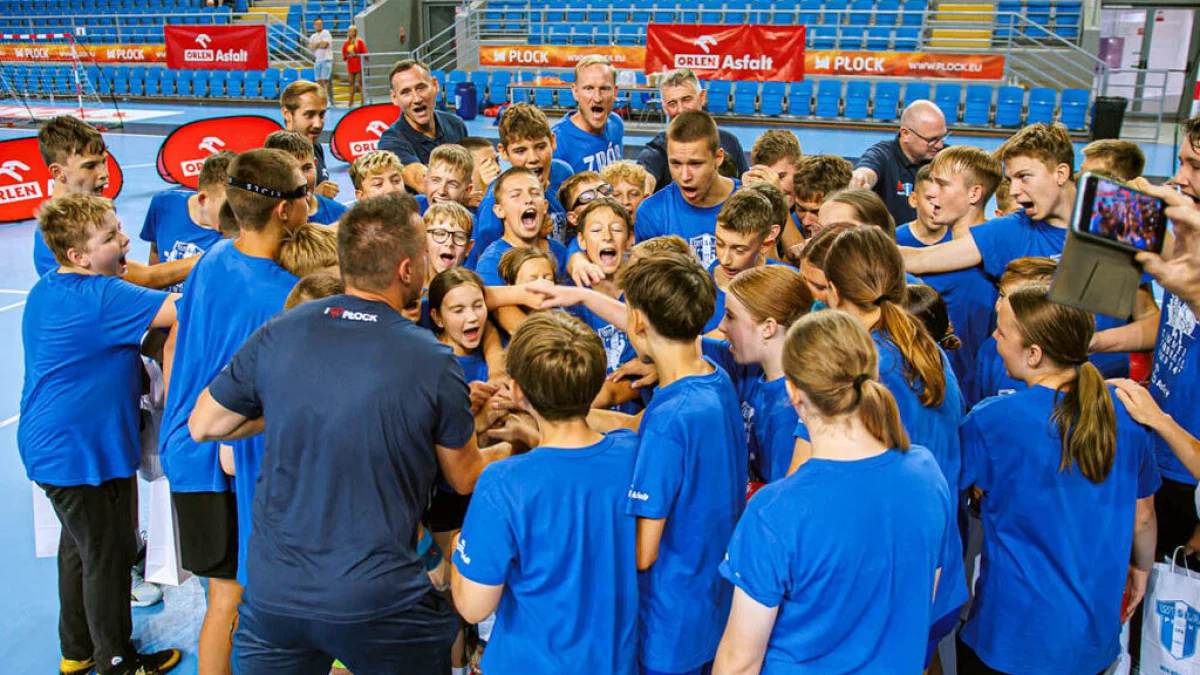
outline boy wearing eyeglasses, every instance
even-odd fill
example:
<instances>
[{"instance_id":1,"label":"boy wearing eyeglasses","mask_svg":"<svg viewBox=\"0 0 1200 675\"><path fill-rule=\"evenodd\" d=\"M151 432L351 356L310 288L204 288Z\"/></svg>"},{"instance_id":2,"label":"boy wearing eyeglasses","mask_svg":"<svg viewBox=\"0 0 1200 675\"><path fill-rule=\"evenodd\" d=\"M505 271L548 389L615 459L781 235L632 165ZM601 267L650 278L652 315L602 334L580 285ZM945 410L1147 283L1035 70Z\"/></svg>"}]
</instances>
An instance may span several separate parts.
<instances>
[{"instance_id":1,"label":"boy wearing eyeglasses","mask_svg":"<svg viewBox=\"0 0 1200 675\"><path fill-rule=\"evenodd\" d=\"M473 188L474 159L469 151L461 145L447 144L438 147L432 152L424 181L424 193L415 197L423 217L430 205L444 203L458 203L473 211L469 204Z\"/></svg>"},{"instance_id":2,"label":"boy wearing eyeglasses","mask_svg":"<svg viewBox=\"0 0 1200 675\"><path fill-rule=\"evenodd\" d=\"M458 202L434 203L425 211L423 218L427 236L426 288L432 279L445 270L462 265L475 245L471 238L474 222L470 212ZM430 173L434 169L431 162Z\"/></svg>"}]
</instances>

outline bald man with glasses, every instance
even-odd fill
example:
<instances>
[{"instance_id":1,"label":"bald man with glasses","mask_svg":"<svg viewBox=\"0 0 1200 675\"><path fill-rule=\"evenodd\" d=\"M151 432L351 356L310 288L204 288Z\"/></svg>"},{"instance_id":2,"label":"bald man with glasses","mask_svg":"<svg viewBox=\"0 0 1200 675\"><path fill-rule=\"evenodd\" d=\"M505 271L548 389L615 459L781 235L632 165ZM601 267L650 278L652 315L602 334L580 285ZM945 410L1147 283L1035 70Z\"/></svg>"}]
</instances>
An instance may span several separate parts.
<instances>
[{"instance_id":1,"label":"bald man with glasses","mask_svg":"<svg viewBox=\"0 0 1200 675\"><path fill-rule=\"evenodd\" d=\"M945 146L949 136L944 115L935 104L927 100L918 100L909 105L901 116L899 134L867 149L857 163L852 175L851 186L869 188L881 197L898 224L908 223L916 219L916 211L909 203L908 197L912 192L917 171L932 160Z\"/></svg>"}]
</instances>

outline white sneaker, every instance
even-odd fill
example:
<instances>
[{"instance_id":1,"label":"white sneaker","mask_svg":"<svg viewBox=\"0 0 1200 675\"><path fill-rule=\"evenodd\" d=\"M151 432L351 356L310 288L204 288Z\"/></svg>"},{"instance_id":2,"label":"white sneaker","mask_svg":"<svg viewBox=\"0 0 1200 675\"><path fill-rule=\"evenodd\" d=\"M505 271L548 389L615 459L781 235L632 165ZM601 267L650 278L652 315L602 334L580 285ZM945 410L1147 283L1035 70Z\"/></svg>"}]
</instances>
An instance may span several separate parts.
<instances>
[{"instance_id":1,"label":"white sneaker","mask_svg":"<svg viewBox=\"0 0 1200 675\"><path fill-rule=\"evenodd\" d=\"M131 601L131 606L136 607L149 607L157 604L162 601L163 595L162 590L156 585L145 581L142 570L140 566L135 566L132 570Z\"/></svg>"}]
</instances>

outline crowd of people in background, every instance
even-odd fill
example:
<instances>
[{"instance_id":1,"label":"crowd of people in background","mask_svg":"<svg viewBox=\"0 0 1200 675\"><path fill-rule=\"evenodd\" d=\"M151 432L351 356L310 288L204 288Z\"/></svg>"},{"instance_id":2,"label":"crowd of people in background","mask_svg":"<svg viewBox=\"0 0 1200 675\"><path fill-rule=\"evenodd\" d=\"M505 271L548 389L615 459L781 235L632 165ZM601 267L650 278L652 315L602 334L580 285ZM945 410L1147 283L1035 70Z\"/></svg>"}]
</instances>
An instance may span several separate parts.
<instances>
[{"instance_id":1,"label":"crowd of people in background","mask_svg":"<svg viewBox=\"0 0 1200 675\"><path fill-rule=\"evenodd\" d=\"M139 547L133 513L144 370L160 368L167 388L157 450L171 487L183 568L207 580L207 610L197 648L201 675L346 673L552 673L577 669L618 674L938 672L950 657L961 674L1103 673L1119 657L1122 623L1139 622L1151 564L1200 537L1195 496L1199 467L1200 117L1185 122L1174 187L1154 187L1141 176L1146 158L1133 142L1093 142L1081 167L1065 127L1037 123L1017 131L996 151L949 143L945 118L931 101L909 103L896 134L851 163L837 155L806 155L791 130L764 131L746 153L737 136L704 111L705 91L687 69L666 74L659 86L668 127L626 161L624 121L613 112L618 73L605 57L585 57L575 68L575 110L554 123L537 107L519 102L503 110L495 145L437 106L438 84L424 63L403 60L390 69L390 92L401 118L350 169L354 203L337 203L320 140L329 99L328 68L282 92L283 130L257 149L208 157L196 191L157 194L138 236L152 247L147 265L133 260L113 203L98 196L108 180L102 134L70 116L45 123L38 138L56 190L40 208L34 256L40 279L29 294L23 324L25 371L18 444L29 478L43 487L63 525L59 562L61 674L167 673L182 652L137 653L128 600ZM1173 234L1163 252L1137 254L1148 275L1132 317L1115 319L1052 303L1047 296L1075 204L1077 169L1119 179L1166 201ZM1153 353L1149 373L1130 372L1130 353ZM330 53L330 39L317 23L311 46ZM366 50L352 33L342 51L358 59ZM968 532L982 533L980 572Z\"/></svg>"}]
</instances>

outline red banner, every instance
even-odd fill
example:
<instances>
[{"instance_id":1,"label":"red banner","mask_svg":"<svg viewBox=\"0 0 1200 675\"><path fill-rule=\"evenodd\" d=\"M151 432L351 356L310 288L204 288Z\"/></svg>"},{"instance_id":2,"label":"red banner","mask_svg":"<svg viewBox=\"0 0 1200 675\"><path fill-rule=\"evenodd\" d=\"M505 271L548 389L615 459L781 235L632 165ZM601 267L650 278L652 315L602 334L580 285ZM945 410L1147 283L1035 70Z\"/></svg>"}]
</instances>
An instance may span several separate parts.
<instances>
[{"instance_id":1,"label":"red banner","mask_svg":"<svg viewBox=\"0 0 1200 675\"><path fill-rule=\"evenodd\" d=\"M650 73L685 67L690 69L701 79L760 81L799 81L803 79L805 58L805 26L649 24L647 33L645 72Z\"/></svg>"},{"instance_id":2,"label":"red banner","mask_svg":"<svg viewBox=\"0 0 1200 675\"><path fill-rule=\"evenodd\" d=\"M972 54L909 52L821 51L810 51L805 56L805 71L807 75L891 77L951 79L998 80L1004 79L1005 59L1004 54Z\"/></svg>"},{"instance_id":3,"label":"red banner","mask_svg":"<svg viewBox=\"0 0 1200 675\"><path fill-rule=\"evenodd\" d=\"M266 25L166 25L164 29L167 68L175 69L263 70L268 67L267 35Z\"/></svg>"},{"instance_id":4,"label":"red banner","mask_svg":"<svg viewBox=\"0 0 1200 675\"><path fill-rule=\"evenodd\" d=\"M166 61L165 48L161 45L72 45L65 43L30 43L0 44L0 61L35 62L71 62L76 59L85 62L90 61L98 63L161 63Z\"/></svg>"},{"instance_id":5,"label":"red banner","mask_svg":"<svg viewBox=\"0 0 1200 675\"><path fill-rule=\"evenodd\" d=\"M359 107L350 111L342 117L334 129L330 142L330 148L334 157L345 162L352 163L364 154L377 149L378 141L383 132L399 118L399 108L389 102Z\"/></svg>"},{"instance_id":6,"label":"red banner","mask_svg":"<svg viewBox=\"0 0 1200 675\"><path fill-rule=\"evenodd\" d=\"M198 179L203 163L209 156L225 150L237 152L260 148L269 134L283 129L277 121L263 116L247 115L200 120L178 127L164 140L158 151L157 165L160 175L165 181L182 185L192 189L198 189Z\"/></svg>"},{"instance_id":7,"label":"red banner","mask_svg":"<svg viewBox=\"0 0 1200 675\"><path fill-rule=\"evenodd\" d=\"M53 179L40 154L37 137L32 136L22 138L0 141L0 177L0 223L18 222L31 219L41 203L49 197L53 190ZM107 157L107 166L109 173L109 182L103 193L104 198L114 199L119 195L123 182L123 174L114 156L110 152Z\"/></svg>"}]
</instances>

